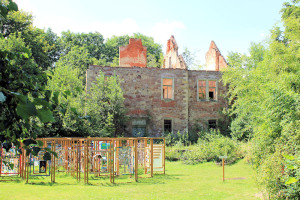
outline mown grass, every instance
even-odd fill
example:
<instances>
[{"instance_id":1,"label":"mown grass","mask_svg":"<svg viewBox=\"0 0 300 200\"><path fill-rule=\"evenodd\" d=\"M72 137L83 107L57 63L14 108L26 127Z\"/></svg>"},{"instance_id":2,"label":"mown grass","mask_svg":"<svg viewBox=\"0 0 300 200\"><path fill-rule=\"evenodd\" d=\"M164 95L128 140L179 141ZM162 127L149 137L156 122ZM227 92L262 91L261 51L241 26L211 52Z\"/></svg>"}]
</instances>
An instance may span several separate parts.
<instances>
[{"instance_id":1,"label":"mown grass","mask_svg":"<svg viewBox=\"0 0 300 200\"><path fill-rule=\"evenodd\" d=\"M90 176L90 185L86 185L79 183L73 178L68 176L62 175L57 176L56 183L50 183L50 177L38 178L31 178L29 185L22 181L16 182L0 182L0 193L1 199L40 199L44 200L49 199L73 199L71 200L80 199L197 199L218 200L223 199L227 200L234 199L252 200L257 198L255 194L258 193L254 182L253 171L250 166L243 159L234 165L226 166L225 173L227 178L246 178L244 179L233 179L222 182L222 168L212 162L193 165L186 165L179 162L166 162L166 175L156 175L152 178L140 178L138 183L134 182L129 178L116 179L116 184L110 184L108 178L98 178L94 179Z\"/></svg>"}]
</instances>

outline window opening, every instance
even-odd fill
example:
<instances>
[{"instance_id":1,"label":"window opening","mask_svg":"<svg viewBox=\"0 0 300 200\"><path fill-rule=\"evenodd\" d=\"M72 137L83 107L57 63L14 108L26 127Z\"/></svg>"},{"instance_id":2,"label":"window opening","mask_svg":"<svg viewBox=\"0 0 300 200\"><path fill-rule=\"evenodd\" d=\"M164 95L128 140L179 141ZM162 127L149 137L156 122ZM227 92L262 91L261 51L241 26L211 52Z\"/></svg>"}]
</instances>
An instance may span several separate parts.
<instances>
[{"instance_id":1,"label":"window opening","mask_svg":"<svg viewBox=\"0 0 300 200\"><path fill-rule=\"evenodd\" d=\"M172 120L166 120L165 118L164 123L164 133L168 133L172 132Z\"/></svg>"},{"instance_id":2,"label":"window opening","mask_svg":"<svg viewBox=\"0 0 300 200\"><path fill-rule=\"evenodd\" d=\"M216 95L217 97L216 92L216 81L208 81L209 83L209 99L212 100L216 100Z\"/></svg>"},{"instance_id":3,"label":"window opening","mask_svg":"<svg viewBox=\"0 0 300 200\"><path fill-rule=\"evenodd\" d=\"M146 127L147 123L145 119L133 119L132 122L132 136L135 137L145 137L146 135Z\"/></svg>"},{"instance_id":4,"label":"window opening","mask_svg":"<svg viewBox=\"0 0 300 200\"><path fill-rule=\"evenodd\" d=\"M199 80L198 83L198 96L199 100L205 100L206 98L206 81L204 80Z\"/></svg>"},{"instance_id":5,"label":"window opening","mask_svg":"<svg viewBox=\"0 0 300 200\"><path fill-rule=\"evenodd\" d=\"M211 129L216 129L217 127L217 121L215 120L208 120L208 128Z\"/></svg>"},{"instance_id":6,"label":"window opening","mask_svg":"<svg viewBox=\"0 0 300 200\"><path fill-rule=\"evenodd\" d=\"M163 79L163 99L173 99L173 79Z\"/></svg>"}]
</instances>

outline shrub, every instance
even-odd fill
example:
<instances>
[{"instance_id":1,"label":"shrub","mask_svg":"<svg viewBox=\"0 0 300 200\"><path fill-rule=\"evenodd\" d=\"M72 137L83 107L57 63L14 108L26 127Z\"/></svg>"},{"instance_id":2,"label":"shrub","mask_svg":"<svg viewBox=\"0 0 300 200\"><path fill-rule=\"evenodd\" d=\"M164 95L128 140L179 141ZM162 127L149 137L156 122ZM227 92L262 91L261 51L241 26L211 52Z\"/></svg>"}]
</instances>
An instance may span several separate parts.
<instances>
[{"instance_id":1,"label":"shrub","mask_svg":"<svg viewBox=\"0 0 300 200\"><path fill-rule=\"evenodd\" d=\"M166 158L170 160L181 160L187 164L194 164L206 161L213 161L220 162L219 156L227 155L226 163L234 163L238 159L244 157L243 153L240 149L240 143L228 137L222 136L219 132L215 131L208 132L199 132L199 138L197 144L192 145L188 146L184 145L184 144L180 138L173 146L166 149Z\"/></svg>"},{"instance_id":2,"label":"shrub","mask_svg":"<svg viewBox=\"0 0 300 200\"><path fill-rule=\"evenodd\" d=\"M174 161L180 160L182 156L182 152L186 151L185 150L185 146L184 146L179 142L178 142L173 146L167 146L165 150L165 157L167 160Z\"/></svg>"},{"instance_id":3,"label":"shrub","mask_svg":"<svg viewBox=\"0 0 300 200\"><path fill-rule=\"evenodd\" d=\"M188 132L185 132L181 134L179 131L176 133L171 132L164 135L166 140L166 144L167 146L171 146L178 143L181 143L185 145L189 145L190 143L189 139L189 135Z\"/></svg>"}]
</instances>

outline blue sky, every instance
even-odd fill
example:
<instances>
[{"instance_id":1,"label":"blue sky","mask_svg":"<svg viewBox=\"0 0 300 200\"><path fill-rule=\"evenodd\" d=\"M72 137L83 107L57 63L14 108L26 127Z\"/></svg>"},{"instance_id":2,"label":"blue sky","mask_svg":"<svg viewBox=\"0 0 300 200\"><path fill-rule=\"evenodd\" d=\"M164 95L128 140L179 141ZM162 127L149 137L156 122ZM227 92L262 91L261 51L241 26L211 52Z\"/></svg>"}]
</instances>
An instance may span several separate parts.
<instances>
[{"instance_id":1,"label":"blue sky","mask_svg":"<svg viewBox=\"0 0 300 200\"><path fill-rule=\"evenodd\" d=\"M221 52L226 57L229 51L247 53L249 46L251 42L260 42L268 36L270 30L275 24L280 22L280 10L284 1L280 0L216 0L212 1L194 0L182 0L178 1L162 0L153 0L149 1L139 0L72 0L15 0L21 9L32 13L35 18L34 25L40 28L46 28L50 27L53 31L59 34L63 31L69 30L73 32L93 32L97 31L104 35L105 38L117 35L131 34L137 32L153 37L156 42L162 44L164 53L167 40L174 35L179 47L179 53L186 47L196 54L198 62L203 64L205 60L205 54L208 49L211 40L215 41Z\"/></svg>"}]
</instances>

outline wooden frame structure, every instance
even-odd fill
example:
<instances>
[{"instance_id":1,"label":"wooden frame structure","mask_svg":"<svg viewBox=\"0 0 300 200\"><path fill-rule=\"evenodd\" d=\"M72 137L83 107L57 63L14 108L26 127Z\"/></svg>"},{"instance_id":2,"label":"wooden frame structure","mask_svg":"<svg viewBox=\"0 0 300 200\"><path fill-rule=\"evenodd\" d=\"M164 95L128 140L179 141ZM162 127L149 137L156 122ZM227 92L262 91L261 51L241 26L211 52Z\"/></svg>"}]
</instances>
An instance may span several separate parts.
<instances>
[{"instance_id":1,"label":"wooden frame structure","mask_svg":"<svg viewBox=\"0 0 300 200\"><path fill-rule=\"evenodd\" d=\"M154 172L160 172L165 174L165 138L158 137L110 138L93 138L90 137L86 138L38 138L37 140L42 141L45 148L51 149L51 151L56 153L57 157L51 154L51 159L48 161L44 161L42 156L43 152L36 156L26 156L26 150L20 157L19 175L28 182L31 176L51 176L51 182L55 182L55 177L57 173L63 172L76 178L79 182L83 179L85 184L89 184L89 176L94 175L95 177L104 176L109 176L110 182L115 184L115 179L123 175L128 175L138 182L139 174L139 169L149 177L153 177ZM36 171L38 175L31 173ZM43 166L39 166L40 162ZM39 171L35 167L38 166Z\"/></svg>"}]
</instances>

